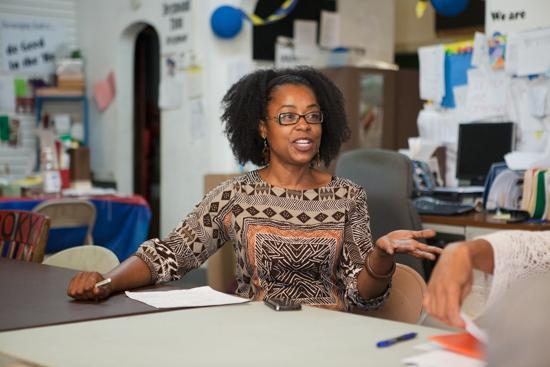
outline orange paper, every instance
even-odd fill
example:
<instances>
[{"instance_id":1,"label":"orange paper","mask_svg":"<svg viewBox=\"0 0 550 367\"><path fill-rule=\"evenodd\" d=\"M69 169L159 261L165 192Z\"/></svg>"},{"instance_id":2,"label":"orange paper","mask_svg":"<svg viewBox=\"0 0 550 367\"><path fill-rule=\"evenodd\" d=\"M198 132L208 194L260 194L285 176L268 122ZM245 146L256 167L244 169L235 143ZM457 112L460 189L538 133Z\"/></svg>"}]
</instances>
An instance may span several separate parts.
<instances>
[{"instance_id":1,"label":"orange paper","mask_svg":"<svg viewBox=\"0 0 550 367\"><path fill-rule=\"evenodd\" d=\"M94 92L94 96L99 110L103 111L109 106L115 95L115 77L113 72L111 71L108 76L105 80L101 80L95 83L93 88Z\"/></svg>"},{"instance_id":2,"label":"orange paper","mask_svg":"<svg viewBox=\"0 0 550 367\"><path fill-rule=\"evenodd\" d=\"M432 341L442 346L446 349L470 357L480 359L484 359L484 352L483 345L475 338L470 334L466 332L461 333L430 336L428 338Z\"/></svg>"}]
</instances>

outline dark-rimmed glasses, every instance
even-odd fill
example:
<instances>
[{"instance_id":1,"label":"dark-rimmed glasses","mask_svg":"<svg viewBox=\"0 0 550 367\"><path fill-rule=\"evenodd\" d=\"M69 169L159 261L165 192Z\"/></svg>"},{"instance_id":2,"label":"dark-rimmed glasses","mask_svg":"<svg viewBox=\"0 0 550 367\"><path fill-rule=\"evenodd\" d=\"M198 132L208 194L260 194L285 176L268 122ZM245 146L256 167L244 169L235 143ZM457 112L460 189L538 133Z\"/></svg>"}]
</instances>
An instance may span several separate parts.
<instances>
[{"instance_id":1,"label":"dark-rimmed glasses","mask_svg":"<svg viewBox=\"0 0 550 367\"><path fill-rule=\"evenodd\" d=\"M281 125L293 125L297 123L301 117L309 124L321 124L323 121L323 115L322 111L313 111L304 114L300 114L292 112L287 112L279 113L274 119Z\"/></svg>"}]
</instances>

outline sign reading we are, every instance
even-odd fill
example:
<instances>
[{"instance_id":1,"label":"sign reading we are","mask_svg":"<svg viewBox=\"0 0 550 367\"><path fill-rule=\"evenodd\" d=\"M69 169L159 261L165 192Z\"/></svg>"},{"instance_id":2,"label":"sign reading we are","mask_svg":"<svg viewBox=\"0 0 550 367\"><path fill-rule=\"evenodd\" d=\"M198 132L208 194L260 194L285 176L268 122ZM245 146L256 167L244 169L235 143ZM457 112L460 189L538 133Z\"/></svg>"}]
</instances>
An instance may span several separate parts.
<instances>
[{"instance_id":1,"label":"sign reading we are","mask_svg":"<svg viewBox=\"0 0 550 367\"><path fill-rule=\"evenodd\" d=\"M550 26L550 17L548 17L550 9L550 2L547 0L525 0L521 1L513 0L486 0L485 31L486 35L492 35L496 32L506 34L523 31L531 29Z\"/></svg>"}]
</instances>

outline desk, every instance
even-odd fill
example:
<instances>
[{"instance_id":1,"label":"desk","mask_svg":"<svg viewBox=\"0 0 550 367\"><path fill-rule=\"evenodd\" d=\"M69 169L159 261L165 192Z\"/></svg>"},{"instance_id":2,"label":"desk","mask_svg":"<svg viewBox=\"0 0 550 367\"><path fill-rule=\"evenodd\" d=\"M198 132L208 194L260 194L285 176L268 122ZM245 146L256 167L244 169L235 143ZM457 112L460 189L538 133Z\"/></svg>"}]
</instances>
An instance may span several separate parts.
<instances>
[{"instance_id":1,"label":"desk","mask_svg":"<svg viewBox=\"0 0 550 367\"><path fill-rule=\"evenodd\" d=\"M121 262L133 254L141 243L147 239L151 214L150 208L144 198L138 195L126 197L121 197L109 195L84 198L93 202L97 210L96 221L92 235L95 244L108 248L114 252ZM51 229L45 253L54 253L66 248L81 244L84 234L84 229ZM32 210L38 204L49 197L41 198L0 198L0 209ZM76 242L70 242L72 238L76 238Z\"/></svg>"},{"instance_id":2,"label":"desk","mask_svg":"<svg viewBox=\"0 0 550 367\"><path fill-rule=\"evenodd\" d=\"M0 332L0 352L37 363L52 366L165 366L176 365L205 366L318 366L365 365L381 367L388 366L401 366L400 359L421 353L412 347L425 341L428 335L447 333L442 330L305 306L301 311L276 312L259 302L248 304L144 313L130 317L120 317ZM60 302L72 303L72 314L80 307L83 316L93 313L93 309L112 309L120 300L111 298L99 304L71 302L57 293L52 296L42 295L34 298L35 308L47 310ZM1 273L2 295L9 295L20 299L32 297L31 292L13 283ZM374 342L412 331L418 332L418 337L412 341L400 343L387 349L377 349ZM41 286L64 288L64 279L60 278L40 277ZM18 277L18 261L4 259L0 264L0 270L7 264L11 264L12 277ZM34 272L56 272L53 267L32 263ZM15 312L2 301L0 305L0 314ZM137 301L125 300L140 305Z\"/></svg>"},{"instance_id":3,"label":"desk","mask_svg":"<svg viewBox=\"0 0 550 367\"><path fill-rule=\"evenodd\" d=\"M546 222L542 223L522 222L524 223L496 223L490 221L490 214L483 212L479 213L474 212L463 215L449 216L425 215L421 215L421 220L424 228L429 228L441 233L445 233L459 235L463 235L467 241L477 236L483 235L500 230L550 230L550 223Z\"/></svg>"}]
</instances>

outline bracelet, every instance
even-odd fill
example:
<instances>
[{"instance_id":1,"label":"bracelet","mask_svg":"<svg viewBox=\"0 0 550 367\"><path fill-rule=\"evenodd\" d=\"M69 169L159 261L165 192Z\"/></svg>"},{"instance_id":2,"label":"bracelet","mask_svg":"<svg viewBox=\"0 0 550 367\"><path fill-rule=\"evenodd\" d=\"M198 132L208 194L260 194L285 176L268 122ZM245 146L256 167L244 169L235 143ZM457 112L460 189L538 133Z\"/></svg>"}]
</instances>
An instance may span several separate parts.
<instances>
[{"instance_id":1,"label":"bracelet","mask_svg":"<svg viewBox=\"0 0 550 367\"><path fill-rule=\"evenodd\" d=\"M379 280L384 280L391 279L396 269L396 265L395 261L393 261L391 270L386 274L379 274L374 271L371 266L369 261L370 257L371 254L374 250L368 253L365 263L365 267L368 274L373 278Z\"/></svg>"}]
</instances>

